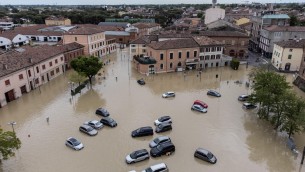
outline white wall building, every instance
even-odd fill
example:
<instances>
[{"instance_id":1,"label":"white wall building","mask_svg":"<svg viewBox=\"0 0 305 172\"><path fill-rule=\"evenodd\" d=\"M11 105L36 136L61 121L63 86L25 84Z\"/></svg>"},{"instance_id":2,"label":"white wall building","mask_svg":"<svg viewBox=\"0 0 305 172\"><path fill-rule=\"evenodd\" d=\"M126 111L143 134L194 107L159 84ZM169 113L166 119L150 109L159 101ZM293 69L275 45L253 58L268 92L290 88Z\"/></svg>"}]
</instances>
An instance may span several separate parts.
<instances>
[{"instance_id":1,"label":"white wall building","mask_svg":"<svg viewBox=\"0 0 305 172\"><path fill-rule=\"evenodd\" d=\"M217 7L213 8L210 8L205 11L205 24L206 24L216 21L220 19L224 19L225 15L225 10Z\"/></svg>"}]
</instances>

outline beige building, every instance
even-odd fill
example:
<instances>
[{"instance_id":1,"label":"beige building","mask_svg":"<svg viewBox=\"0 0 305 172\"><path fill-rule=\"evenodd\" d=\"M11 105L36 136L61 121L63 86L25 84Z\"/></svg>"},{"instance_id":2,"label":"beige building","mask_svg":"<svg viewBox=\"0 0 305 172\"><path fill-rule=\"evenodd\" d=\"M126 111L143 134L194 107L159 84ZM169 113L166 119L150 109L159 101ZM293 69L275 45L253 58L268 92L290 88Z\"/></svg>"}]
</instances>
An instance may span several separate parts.
<instances>
[{"instance_id":1,"label":"beige building","mask_svg":"<svg viewBox=\"0 0 305 172\"><path fill-rule=\"evenodd\" d=\"M235 20L235 24L239 26L250 22L250 19L248 18L240 18Z\"/></svg>"},{"instance_id":2,"label":"beige building","mask_svg":"<svg viewBox=\"0 0 305 172\"><path fill-rule=\"evenodd\" d=\"M48 82L54 78L62 74L65 70L65 65L64 54L70 51L75 51L75 45L71 48L71 44L61 46L53 46L45 45L32 47L30 46L24 46L16 50L12 50L7 52L0 55L0 107L2 107L8 103L16 99L26 93L32 90L37 88L41 85ZM83 47L79 47L80 49Z\"/></svg>"},{"instance_id":3,"label":"beige building","mask_svg":"<svg viewBox=\"0 0 305 172\"><path fill-rule=\"evenodd\" d=\"M71 20L67 18L61 17L49 16L51 17L46 18L45 20L45 24L48 25L71 25Z\"/></svg>"},{"instance_id":4,"label":"beige building","mask_svg":"<svg viewBox=\"0 0 305 172\"><path fill-rule=\"evenodd\" d=\"M274 67L281 71L289 72L294 71L299 71L303 55L303 49L305 44L305 40L288 40L290 41L285 41L274 43L273 53L271 62Z\"/></svg>"},{"instance_id":5,"label":"beige building","mask_svg":"<svg viewBox=\"0 0 305 172\"><path fill-rule=\"evenodd\" d=\"M147 57L143 57L139 59L134 59L135 67L139 72L143 74L152 73L156 73L171 72L183 70L187 67L192 68L197 68L199 67L198 63L194 64L188 62L199 62L199 45L191 38L186 39L168 40L157 42L152 43L147 45Z\"/></svg>"},{"instance_id":6,"label":"beige building","mask_svg":"<svg viewBox=\"0 0 305 172\"><path fill-rule=\"evenodd\" d=\"M110 39L106 40L105 33L101 28L95 25L82 25L84 26L80 26L77 28L73 29L68 32L64 34L63 40L63 44L66 44L76 42L84 46L84 54L86 55L90 55L98 57L101 57L116 51L115 39Z\"/></svg>"}]
</instances>

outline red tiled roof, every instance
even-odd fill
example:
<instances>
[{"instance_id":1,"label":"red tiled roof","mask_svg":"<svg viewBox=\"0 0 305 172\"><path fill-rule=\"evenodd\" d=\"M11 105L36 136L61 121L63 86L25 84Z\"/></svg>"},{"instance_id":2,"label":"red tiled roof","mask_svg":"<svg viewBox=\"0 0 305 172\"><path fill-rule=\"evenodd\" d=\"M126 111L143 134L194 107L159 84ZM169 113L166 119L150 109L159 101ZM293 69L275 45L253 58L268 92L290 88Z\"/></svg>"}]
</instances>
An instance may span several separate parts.
<instances>
[{"instance_id":1,"label":"red tiled roof","mask_svg":"<svg viewBox=\"0 0 305 172\"><path fill-rule=\"evenodd\" d=\"M201 46L205 46L220 45L224 45L218 41L212 39L205 36L193 36L193 39Z\"/></svg>"},{"instance_id":2,"label":"red tiled roof","mask_svg":"<svg viewBox=\"0 0 305 172\"><path fill-rule=\"evenodd\" d=\"M291 40L285 41L275 42L274 44L278 45L284 48L304 48L305 44L305 39L301 39L303 40Z\"/></svg>"}]
</instances>

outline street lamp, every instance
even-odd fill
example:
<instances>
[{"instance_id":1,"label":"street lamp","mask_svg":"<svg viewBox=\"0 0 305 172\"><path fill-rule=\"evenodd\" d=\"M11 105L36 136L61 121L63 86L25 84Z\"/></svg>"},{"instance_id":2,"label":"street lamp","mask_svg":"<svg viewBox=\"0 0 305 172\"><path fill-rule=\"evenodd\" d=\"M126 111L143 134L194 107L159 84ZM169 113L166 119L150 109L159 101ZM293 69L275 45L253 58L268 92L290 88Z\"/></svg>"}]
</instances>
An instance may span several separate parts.
<instances>
[{"instance_id":1,"label":"street lamp","mask_svg":"<svg viewBox=\"0 0 305 172\"><path fill-rule=\"evenodd\" d=\"M14 125L18 124L17 123L13 121L11 122L10 122L7 124L12 126L12 129L15 134L14 128Z\"/></svg>"}]
</instances>

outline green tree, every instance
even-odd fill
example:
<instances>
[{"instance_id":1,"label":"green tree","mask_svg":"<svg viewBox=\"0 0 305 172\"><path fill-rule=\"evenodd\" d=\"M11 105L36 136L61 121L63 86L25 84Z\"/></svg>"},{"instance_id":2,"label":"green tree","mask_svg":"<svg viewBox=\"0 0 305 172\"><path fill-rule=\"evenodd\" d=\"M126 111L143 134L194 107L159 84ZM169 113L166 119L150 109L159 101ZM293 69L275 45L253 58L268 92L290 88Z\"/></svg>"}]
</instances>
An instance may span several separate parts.
<instances>
[{"instance_id":1,"label":"green tree","mask_svg":"<svg viewBox=\"0 0 305 172\"><path fill-rule=\"evenodd\" d=\"M303 99L299 97L298 98L295 94L291 93L292 97L289 102L288 100L287 103L287 108L284 114L284 117L285 119L282 126L281 131L285 131L287 132L289 137L299 131L304 130L305 126L305 103Z\"/></svg>"},{"instance_id":2,"label":"green tree","mask_svg":"<svg viewBox=\"0 0 305 172\"><path fill-rule=\"evenodd\" d=\"M285 94L290 87L284 76L278 74L272 71L268 71L263 68L258 68L253 71L250 75L251 79L254 83L252 86L253 92L250 97L250 101L254 103L259 103L260 107L258 112L259 118L267 120L269 120L269 114L272 109L276 111L277 111L277 115L281 115L282 114L281 109L274 105L274 102L281 103L283 102L279 96ZM276 128L277 129L279 125L280 116L276 116L275 119L276 118L278 122L275 122Z\"/></svg>"},{"instance_id":3,"label":"green tree","mask_svg":"<svg viewBox=\"0 0 305 172\"><path fill-rule=\"evenodd\" d=\"M293 16L290 16L290 26L298 26L299 24L299 22L296 16L295 15L291 15Z\"/></svg>"},{"instance_id":4,"label":"green tree","mask_svg":"<svg viewBox=\"0 0 305 172\"><path fill-rule=\"evenodd\" d=\"M92 84L92 77L94 77L102 67L102 62L99 61L99 58L92 56L88 57L84 56L79 56L81 57L76 58L71 61L71 66L75 71L81 75L86 76L88 77L90 84L91 86Z\"/></svg>"},{"instance_id":5,"label":"green tree","mask_svg":"<svg viewBox=\"0 0 305 172\"><path fill-rule=\"evenodd\" d=\"M5 160L9 158L10 157L15 155L14 150L15 150L19 149L21 145L21 141L17 138L15 132L11 132L11 131L4 132L3 129L0 128L0 162L1 160L1 155L4 160Z\"/></svg>"},{"instance_id":6,"label":"green tree","mask_svg":"<svg viewBox=\"0 0 305 172\"><path fill-rule=\"evenodd\" d=\"M78 74L80 73L74 72L70 74L69 79L71 81L75 83L79 83L77 84L79 85L86 80L86 77L83 75Z\"/></svg>"}]
</instances>

